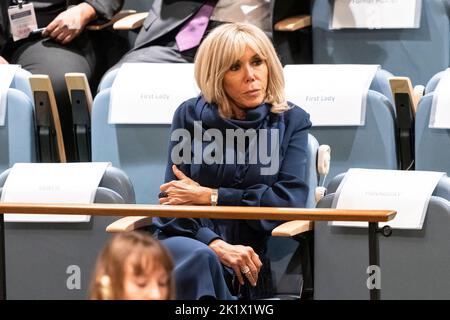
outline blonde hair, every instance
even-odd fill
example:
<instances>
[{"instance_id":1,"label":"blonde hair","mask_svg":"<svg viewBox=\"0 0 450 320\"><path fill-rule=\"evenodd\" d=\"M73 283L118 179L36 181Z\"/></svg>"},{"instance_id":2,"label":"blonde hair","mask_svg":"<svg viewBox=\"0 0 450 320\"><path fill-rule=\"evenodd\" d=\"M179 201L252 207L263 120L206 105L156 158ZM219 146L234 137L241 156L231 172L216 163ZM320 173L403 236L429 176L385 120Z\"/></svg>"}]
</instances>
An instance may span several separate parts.
<instances>
[{"instance_id":1,"label":"blonde hair","mask_svg":"<svg viewBox=\"0 0 450 320\"><path fill-rule=\"evenodd\" d=\"M231 23L219 26L209 33L200 46L195 57L195 78L205 100L209 103L213 103L217 104L221 115L228 118L233 115L230 101L223 87L223 81L225 74L235 62L241 58L244 54L246 47L250 47L266 62L268 69L268 83L266 93L265 102L272 105L271 112L276 113L280 113L289 109L285 98L284 89L284 78L282 65L270 40L262 30L253 25L245 23Z\"/></svg>"},{"instance_id":2,"label":"blonde hair","mask_svg":"<svg viewBox=\"0 0 450 320\"><path fill-rule=\"evenodd\" d=\"M119 300L124 298L124 285L125 263L131 256L130 262L135 273L138 275L145 273L149 268L156 269L159 265L164 269L169 278L169 292L166 300L175 300L175 285L172 275L173 267L173 263L169 254L159 241L146 234L139 232L126 232L118 235L111 239L103 249L98 258L90 289L90 299L97 300Z\"/></svg>"}]
</instances>

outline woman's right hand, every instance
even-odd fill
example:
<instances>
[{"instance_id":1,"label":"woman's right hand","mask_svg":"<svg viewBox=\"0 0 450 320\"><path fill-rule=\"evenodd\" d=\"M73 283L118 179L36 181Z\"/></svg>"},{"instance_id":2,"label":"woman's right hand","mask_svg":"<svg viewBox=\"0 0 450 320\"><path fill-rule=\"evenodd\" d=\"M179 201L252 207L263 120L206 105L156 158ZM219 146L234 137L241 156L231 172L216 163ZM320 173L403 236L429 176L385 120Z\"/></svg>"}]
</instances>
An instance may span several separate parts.
<instances>
[{"instance_id":1,"label":"woman's right hand","mask_svg":"<svg viewBox=\"0 0 450 320\"><path fill-rule=\"evenodd\" d=\"M200 186L200 184L186 176L183 172L176 167L176 165L172 165L172 170L175 176L177 177L178 181L184 182L185 183L189 185L198 186Z\"/></svg>"},{"instance_id":2,"label":"woman's right hand","mask_svg":"<svg viewBox=\"0 0 450 320\"><path fill-rule=\"evenodd\" d=\"M251 247L239 245L232 245L220 239L215 239L208 245L218 256L221 263L233 269L241 285L244 284L243 274L241 270L246 267L247 267L251 270L244 274L250 282L252 286L256 286L259 274L262 264L259 257Z\"/></svg>"},{"instance_id":3,"label":"woman's right hand","mask_svg":"<svg viewBox=\"0 0 450 320\"><path fill-rule=\"evenodd\" d=\"M8 61L6 61L1 55L0 57L0 64L9 64Z\"/></svg>"}]
</instances>

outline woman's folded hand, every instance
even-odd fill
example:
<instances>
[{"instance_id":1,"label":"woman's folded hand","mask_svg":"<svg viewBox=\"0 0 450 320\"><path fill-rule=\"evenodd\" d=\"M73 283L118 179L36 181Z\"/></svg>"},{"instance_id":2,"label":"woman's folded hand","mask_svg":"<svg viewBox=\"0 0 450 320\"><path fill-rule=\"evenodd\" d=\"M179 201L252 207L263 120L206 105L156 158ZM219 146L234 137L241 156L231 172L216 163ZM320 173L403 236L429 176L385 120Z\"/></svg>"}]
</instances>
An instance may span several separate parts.
<instances>
[{"instance_id":1,"label":"woman's folded hand","mask_svg":"<svg viewBox=\"0 0 450 320\"><path fill-rule=\"evenodd\" d=\"M190 185L200 186L198 183L188 177L180 170L175 166L177 165L173 165L172 168L174 174L179 180L180 181Z\"/></svg>"},{"instance_id":2,"label":"woman's folded hand","mask_svg":"<svg viewBox=\"0 0 450 320\"><path fill-rule=\"evenodd\" d=\"M172 168L174 175L180 180L174 180L164 184L160 186L160 191L165 193L167 196L159 199L160 204L173 205L211 205L211 195L212 189L210 188L200 186L199 184L185 175L174 165Z\"/></svg>"}]
</instances>

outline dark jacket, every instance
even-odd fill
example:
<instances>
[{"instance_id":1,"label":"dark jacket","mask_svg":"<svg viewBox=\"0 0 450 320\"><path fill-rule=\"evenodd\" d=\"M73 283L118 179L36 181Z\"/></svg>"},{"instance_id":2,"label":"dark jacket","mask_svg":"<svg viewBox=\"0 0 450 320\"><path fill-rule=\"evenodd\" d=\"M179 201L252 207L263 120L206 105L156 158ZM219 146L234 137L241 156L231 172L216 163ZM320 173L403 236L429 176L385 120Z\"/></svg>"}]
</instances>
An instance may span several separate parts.
<instances>
[{"instance_id":1,"label":"dark jacket","mask_svg":"<svg viewBox=\"0 0 450 320\"><path fill-rule=\"evenodd\" d=\"M224 119L219 114L216 106L206 103L203 98L199 97L187 101L178 108L174 115L171 132L180 128L187 129L194 138L194 121L201 121L203 133L207 130L213 128L219 130L225 138L227 129L268 129L278 129L279 135L279 169L277 173L272 175L262 175L260 168L269 166L259 163L249 164L250 160L241 165L235 161L226 161L222 164L207 164L203 161L199 164L181 164L177 167L200 185L219 189L218 205L229 206L295 207L305 207L308 193L308 187L305 181L306 171L308 130L311 125L308 114L300 108L296 106L281 114L270 113L270 105L266 104L261 105L254 109L247 111L247 118L243 120ZM155 218L154 223L160 230L160 238L171 236L184 236L196 239L206 244L219 237L232 244L250 245L257 251L264 250L265 244L272 229L281 223L279 221L259 220L224 220L172 218ZM179 141L169 141L169 157L165 181L177 180L172 172L172 163L171 151L177 145ZM208 144L212 142L203 142L203 150ZM194 142L190 141L194 152ZM229 147L225 145L224 137L224 148Z\"/></svg>"},{"instance_id":2,"label":"dark jacket","mask_svg":"<svg viewBox=\"0 0 450 320\"><path fill-rule=\"evenodd\" d=\"M111 19L113 15L119 11L123 7L124 0L84 0L86 1L78 0L66 0L66 8L72 5L76 5L80 3L85 2L93 6L96 11L98 19L107 20ZM8 19L7 10L11 2L7 0L1 0L0 3L0 50L9 38L9 23Z\"/></svg>"},{"instance_id":3,"label":"dark jacket","mask_svg":"<svg viewBox=\"0 0 450 320\"><path fill-rule=\"evenodd\" d=\"M134 50L147 46L153 41L168 33L185 22L196 13L201 6L206 1L202 0L155 0L143 25L136 40ZM274 44L284 63L311 63L310 43L310 33L305 34L300 32L273 32L272 36ZM288 17L301 14L309 14L310 10L310 1L298 0L271 0L271 14L272 26L277 22Z\"/></svg>"}]
</instances>

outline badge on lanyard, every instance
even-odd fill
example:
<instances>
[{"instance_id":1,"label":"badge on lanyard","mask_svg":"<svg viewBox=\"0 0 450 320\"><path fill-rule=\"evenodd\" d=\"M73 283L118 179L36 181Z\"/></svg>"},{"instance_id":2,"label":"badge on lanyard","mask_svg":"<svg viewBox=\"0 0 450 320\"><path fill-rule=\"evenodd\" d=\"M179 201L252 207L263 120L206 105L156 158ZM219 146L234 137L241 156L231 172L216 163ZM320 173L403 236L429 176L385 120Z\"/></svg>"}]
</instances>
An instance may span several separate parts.
<instances>
[{"instance_id":1,"label":"badge on lanyard","mask_svg":"<svg viewBox=\"0 0 450 320\"><path fill-rule=\"evenodd\" d=\"M31 31L37 29L37 22L34 7L32 3L23 4L24 0L17 0L18 5L9 7L8 12L11 33L14 41L17 41L28 37Z\"/></svg>"}]
</instances>

